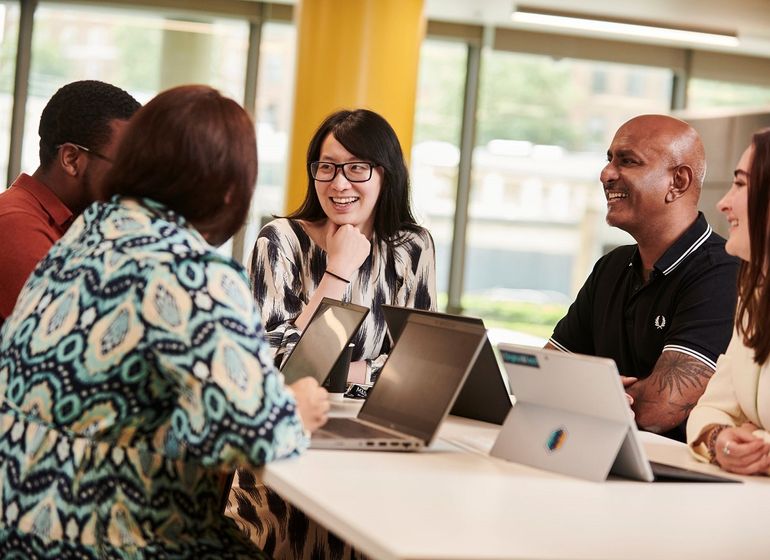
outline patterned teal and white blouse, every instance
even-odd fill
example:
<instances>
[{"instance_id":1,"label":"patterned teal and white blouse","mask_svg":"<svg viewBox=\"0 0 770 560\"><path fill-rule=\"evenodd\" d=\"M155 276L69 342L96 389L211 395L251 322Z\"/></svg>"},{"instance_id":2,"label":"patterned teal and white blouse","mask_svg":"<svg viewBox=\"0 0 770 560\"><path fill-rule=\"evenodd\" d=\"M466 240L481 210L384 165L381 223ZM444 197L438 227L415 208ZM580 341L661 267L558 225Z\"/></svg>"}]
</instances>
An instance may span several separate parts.
<instances>
[{"instance_id":1,"label":"patterned teal and white blouse","mask_svg":"<svg viewBox=\"0 0 770 560\"><path fill-rule=\"evenodd\" d=\"M217 253L182 217L153 202L117 198L90 206L32 273L0 337L0 557L71 558L259 558L260 554L221 513L220 475L236 466L255 466L300 452L308 444L291 395L273 365L245 272L238 263Z\"/></svg>"}]
</instances>

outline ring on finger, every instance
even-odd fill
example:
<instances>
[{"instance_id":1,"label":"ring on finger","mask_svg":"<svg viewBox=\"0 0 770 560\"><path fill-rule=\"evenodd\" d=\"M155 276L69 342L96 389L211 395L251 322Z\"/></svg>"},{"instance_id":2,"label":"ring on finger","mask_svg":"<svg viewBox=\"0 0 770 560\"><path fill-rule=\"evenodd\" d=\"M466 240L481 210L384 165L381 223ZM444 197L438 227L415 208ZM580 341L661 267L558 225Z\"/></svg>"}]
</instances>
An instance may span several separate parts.
<instances>
[{"instance_id":1,"label":"ring on finger","mask_svg":"<svg viewBox=\"0 0 770 560\"><path fill-rule=\"evenodd\" d=\"M729 447L731 442L729 441L724 445L723 450L723 454L728 456L731 454L730 447Z\"/></svg>"}]
</instances>

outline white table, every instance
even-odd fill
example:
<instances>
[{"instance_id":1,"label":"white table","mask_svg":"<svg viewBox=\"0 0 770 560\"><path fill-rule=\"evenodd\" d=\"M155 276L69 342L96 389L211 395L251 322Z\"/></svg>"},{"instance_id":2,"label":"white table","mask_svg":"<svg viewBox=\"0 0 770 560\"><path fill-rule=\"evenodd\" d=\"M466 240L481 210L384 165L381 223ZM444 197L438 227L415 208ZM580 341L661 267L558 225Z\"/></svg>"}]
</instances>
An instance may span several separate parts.
<instances>
[{"instance_id":1,"label":"white table","mask_svg":"<svg viewBox=\"0 0 770 560\"><path fill-rule=\"evenodd\" d=\"M264 481L294 505L371 557L379 559L648 558L770 558L770 480L753 476L744 484L647 483L619 480L595 483L549 473L487 456L498 430L497 426L451 417L442 428L439 441L430 449L416 453L314 450L295 460L272 463L265 468ZM684 445L650 434L644 434L645 446L651 459L715 472L715 468L692 460Z\"/></svg>"}]
</instances>

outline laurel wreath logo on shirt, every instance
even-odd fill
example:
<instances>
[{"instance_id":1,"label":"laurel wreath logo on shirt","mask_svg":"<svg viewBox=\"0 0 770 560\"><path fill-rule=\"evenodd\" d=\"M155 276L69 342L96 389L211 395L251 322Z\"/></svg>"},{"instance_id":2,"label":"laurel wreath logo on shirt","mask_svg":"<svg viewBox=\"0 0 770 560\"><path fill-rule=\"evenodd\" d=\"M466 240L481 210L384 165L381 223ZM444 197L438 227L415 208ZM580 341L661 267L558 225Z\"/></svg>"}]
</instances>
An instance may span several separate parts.
<instances>
[{"instance_id":1,"label":"laurel wreath logo on shirt","mask_svg":"<svg viewBox=\"0 0 770 560\"><path fill-rule=\"evenodd\" d=\"M658 315L655 319L654 323L656 328L661 331L666 325L666 320L664 316L662 315Z\"/></svg>"}]
</instances>

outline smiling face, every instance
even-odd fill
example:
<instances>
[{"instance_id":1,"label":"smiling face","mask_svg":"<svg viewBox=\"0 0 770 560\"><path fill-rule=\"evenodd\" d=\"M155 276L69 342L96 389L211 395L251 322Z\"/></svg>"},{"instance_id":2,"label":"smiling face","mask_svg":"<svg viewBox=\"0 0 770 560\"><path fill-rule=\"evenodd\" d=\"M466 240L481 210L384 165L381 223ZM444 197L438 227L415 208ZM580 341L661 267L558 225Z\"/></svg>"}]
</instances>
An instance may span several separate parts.
<instances>
[{"instance_id":1,"label":"smiling face","mask_svg":"<svg viewBox=\"0 0 770 560\"><path fill-rule=\"evenodd\" d=\"M332 182L315 181L315 189L321 206L326 216L334 223L338 225L350 224L356 227L367 237L371 237L373 230L376 209L381 189L383 172L381 167L374 167L370 180L363 182L349 182L340 168ZM356 161L362 161L362 159L348 152L338 140L330 133L322 142L319 161L339 164Z\"/></svg>"},{"instance_id":2,"label":"smiling face","mask_svg":"<svg viewBox=\"0 0 770 560\"><path fill-rule=\"evenodd\" d=\"M635 237L664 215L666 210L666 196L673 183L672 155L667 148L670 144L670 138L666 135L650 132L649 123L642 119L634 119L621 127L616 134L607 152L608 163L602 171L600 177L607 201L607 213L606 220L609 225L623 229Z\"/></svg>"},{"instance_id":3,"label":"smiling face","mask_svg":"<svg viewBox=\"0 0 770 560\"><path fill-rule=\"evenodd\" d=\"M743 153L734 172L734 177L731 187L717 204L717 209L725 215L729 224L729 235L725 247L726 252L746 261L750 261L750 239L748 225L748 202L749 174L753 159L754 148L751 144Z\"/></svg>"}]
</instances>

